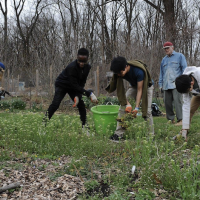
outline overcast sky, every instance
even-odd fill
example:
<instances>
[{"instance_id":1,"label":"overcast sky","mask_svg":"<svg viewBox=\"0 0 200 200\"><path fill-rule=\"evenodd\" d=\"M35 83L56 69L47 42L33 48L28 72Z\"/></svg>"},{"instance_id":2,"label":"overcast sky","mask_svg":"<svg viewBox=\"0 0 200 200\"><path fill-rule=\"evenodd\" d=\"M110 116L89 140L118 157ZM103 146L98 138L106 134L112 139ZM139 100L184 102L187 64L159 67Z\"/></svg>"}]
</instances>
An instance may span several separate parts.
<instances>
[{"instance_id":1,"label":"overcast sky","mask_svg":"<svg viewBox=\"0 0 200 200\"><path fill-rule=\"evenodd\" d=\"M200 18L200 13L199 14L200 4L200 0L182 0L183 4L183 6L187 8L193 16L197 18L198 17ZM25 3L24 9L23 10L21 16L23 16L32 12L34 12L35 6L33 5L34 1L32 0L26 0ZM13 0L7 0L8 4L8 16L9 22L12 22L14 15L15 17L14 13L13 4L14 6ZM2 24L3 20L3 15L0 11L0 21ZM4 9L4 0L0 0L0 1L2 4L2 5ZM200 28L200 19L199 19L198 18L198 24ZM51 11L55 12L55 9L52 7ZM193 4L194 2L196 6L194 8ZM112 4L112 2L108 4L108 5Z\"/></svg>"}]
</instances>

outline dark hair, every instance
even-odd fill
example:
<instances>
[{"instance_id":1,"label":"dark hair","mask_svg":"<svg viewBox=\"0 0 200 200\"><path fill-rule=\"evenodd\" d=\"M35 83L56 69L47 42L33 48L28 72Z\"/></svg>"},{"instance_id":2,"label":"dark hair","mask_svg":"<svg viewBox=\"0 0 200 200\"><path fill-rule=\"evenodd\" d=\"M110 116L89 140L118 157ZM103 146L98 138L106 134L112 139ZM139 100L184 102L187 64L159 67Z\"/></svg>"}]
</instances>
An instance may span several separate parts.
<instances>
[{"instance_id":1,"label":"dark hair","mask_svg":"<svg viewBox=\"0 0 200 200\"><path fill-rule=\"evenodd\" d=\"M78 51L78 55L89 56L89 51L85 48L80 48Z\"/></svg>"},{"instance_id":2,"label":"dark hair","mask_svg":"<svg viewBox=\"0 0 200 200\"><path fill-rule=\"evenodd\" d=\"M112 59L110 70L117 74L118 73L119 73L124 70L125 70L125 68L127 64L127 62L125 58L120 56L116 57L114 57L113 61Z\"/></svg>"},{"instance_id":3,"label":"dark hair","mask_svg":"<svg viewBox=\"0 0 200 200\"><path fill-rule=\"evenodd\" d=\"M190 76L188 75L184 75L186 74L182 75L176 78L175 82L177 91L180 93L188 93L191 86L191 82L192 80Z\"/></svg>"}]
</instances>

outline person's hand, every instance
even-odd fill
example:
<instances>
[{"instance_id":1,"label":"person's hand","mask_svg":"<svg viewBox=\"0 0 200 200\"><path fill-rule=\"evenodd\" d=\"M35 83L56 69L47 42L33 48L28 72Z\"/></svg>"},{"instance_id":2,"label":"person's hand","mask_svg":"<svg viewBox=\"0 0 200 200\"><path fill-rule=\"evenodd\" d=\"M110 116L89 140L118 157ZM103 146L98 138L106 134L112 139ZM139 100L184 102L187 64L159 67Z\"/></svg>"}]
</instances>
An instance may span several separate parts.
<instances>
[{"instance_id":1,"label":"person's hand","mask_svg":"<svg viewBox=\"0 0 200 200\"><path fill-rule=\"evenodd\" d=\"M136 117L139 110L139 108L138 107L134 107L136 108L132 111L133 117Z\"/></svg>"},{"instance_id":2,"label":"person's hand","mask_svg":"<svg viewBox=\"0 0 200 200\"><path fill-rule=\"evenodd\" d=\"M159 89L160 94L161 93L163 93L163 90L161 86Z\"/></svg>"},{"instance_id":3,"label":"person's hand","mask_svg":"<svg viewBox=\"0 0 200 200\"><path fill-rule=\"evenodd\" d=\"M90 95L91 102L94 103L98 103L97 97L92 93Z\"/></svg>"},{"instance_id":4,"label":"person's hand","mask_svg":"<svg viewBox=\"0 0 200 200\"><path fill-rule=\"evenodd\" d=\"M132 109L132 106L130 105L126 105L126 107L125 112L130 113L131 113Z\"/></svg>"},{"instance_id":5,"label":"person's hand","mask_svg":"<svg viewBox=\"0 0 200 200\"><path fill-rule=\"evenodd\" d=\"M75 108L78 104L79 102L79 97L75 96L74 101L73 107Z\"/></svg>"}]
</instances>

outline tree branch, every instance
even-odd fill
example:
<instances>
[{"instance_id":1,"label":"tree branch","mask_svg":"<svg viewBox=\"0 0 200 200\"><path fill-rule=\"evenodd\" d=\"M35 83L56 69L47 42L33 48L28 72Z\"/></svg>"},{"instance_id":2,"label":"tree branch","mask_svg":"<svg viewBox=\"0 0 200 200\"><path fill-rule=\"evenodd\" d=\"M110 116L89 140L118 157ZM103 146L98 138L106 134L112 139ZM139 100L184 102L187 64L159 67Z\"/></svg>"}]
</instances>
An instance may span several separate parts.
<instances>
[{"instance_id":1,"label":"tree branch","mask_svg":"<svg viewBox=\"0 0 200 200\"><path fill-rule=\"evenodd\" d=\"M164 15L164 12L160 9L161 8L157 6L148 0L142 0L144 1L148 4L154 8L163 15Z\"/></svg>"},{"instance_id":2,"label":"tree branch","mask_svg":"<svg viewBox=\"0 0 200 200\"><path fill-rule=\"evenodd\" d=\"M20 184L22 183L17 182L15 183L13 183L0 188L0 193L1 193L7 190L16 188L20 187Z\"/></svg>"}]
</instances>

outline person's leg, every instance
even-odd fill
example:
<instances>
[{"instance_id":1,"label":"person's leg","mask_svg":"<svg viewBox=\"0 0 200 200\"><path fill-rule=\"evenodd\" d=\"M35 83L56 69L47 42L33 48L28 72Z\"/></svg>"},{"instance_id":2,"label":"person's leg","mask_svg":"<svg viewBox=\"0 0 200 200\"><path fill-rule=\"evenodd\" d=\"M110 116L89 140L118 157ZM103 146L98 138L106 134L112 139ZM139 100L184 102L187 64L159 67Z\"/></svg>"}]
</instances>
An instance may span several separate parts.
<instances>
[{"instance_id":1,"label":"person's leg","mask_svg":"<svg viewBox=\"0 0 200 200\"><path fill-rule=\"evenodd\" d=\"M114 134L115 135L119 136L117 137L115 138L114 136L113 139L118 139L118 137L121 138L122 138L125 131L121 126L120 123L121 125L121 123L117 121L117 127ZM120 106L118 114L118 119L121 119L125 114L125 110L126 106Z\"/></svg>"},{"instance_id":2,"label":"person's leg","mask_svg":"<svg viewBox=\"0 0 200 200\"><path fill-rule=\"evenodd\" d=\"M172 90L172 91L174 102L175 109L176 113L177 121L178 122L182 120L182 94L180 93L175 89Z\"/></svg>"},{"instance_id":3,"label":"person's leg","mask_svg":"<svg viewBox=\"0 0 200 200\"><path fill-rule=\"evenodd\" d=\"M193 116L197 109L199 108L200 104L200 96L193 96L191 100L190 109L190 123L191 121Z\"/></svg>"},{"instance_id":4,"label":"person's leg","mask_svg":"<svg viewBox=\"0 0 200 200\"><path fill-rule=\"evenodd\" d=\"M164 90L164 100L166 112L166 115L167 119L173 121L175 116L173 109L173 101L172 90Z\"/></svg>"},{"instance_id":5,"label":"person's leg","mask_svg":"<svg viewBox=\"0 0 200 200\"><path fill-rule=\"evenodd\" d=\"M136 101L137 92L137 88L135 87L129 87L129 88L126 93L126 97L127 99L130 98L134 98Z\"/></svg>"},{"instance_id":6,"label":"person's leg","mask_svg":"<svg viewBox=\"0 0 200 200\"><path fill-rule=\"evenodd\" d=\"M77 106L77 107L79 111L80 117L81 123L82 121L82 125L83 127L86 123L86 110L84 102L82 99L82 95L81 94L77 94L72 92L68 92L69 95L72 100L74 101L75 96L78 96L79 100L79 102Z\"/></svg>"},{"instance_id":7,"label":"person's leg","mask_svg":"<svg viewBox=\"0 0 200 200\"><path fill-rule=\"evenodd\" d=\"M46 117L47 115L50 120L51 118L55 112L59 107L60 104L67 92L67 91L59 87L55 87L55 92L53 100L46 113Z\"/></svg>"},{"instance_id":8,"label":"person's leg","mask_svg":"<svg viewBox=\"0 0 200 200\"><path fill-rule=\"evenodd\" d=\"M117 127L115 133L113 134L118 136L116 138L114 137L112 138L117 139L118 137L121 138L122 138L125 131L121 126L121 123L119 122L117 122ZM130 97L131 98L135 98L137 93L138 92L134 89L136 88L131 87L127 90L126 94L126 98ZM125 110L126 106L120 106L118 115L118 119L122 118L125 114Z\"/></svg>"},{"instance_id":9,"label":"person's leg","mask_svg":"<svg viewBox=\"0 0 200 200\"><path fill-rule=\"evenodd\" d=\"M147 115L149 123L149 132L150 134L154 134L154 127L152 113L151 105L152 105L153 92L154 86L152 85L153 86L149 87L147 91L148 95L148 110Z\"/></svg>"}]
</instances>

